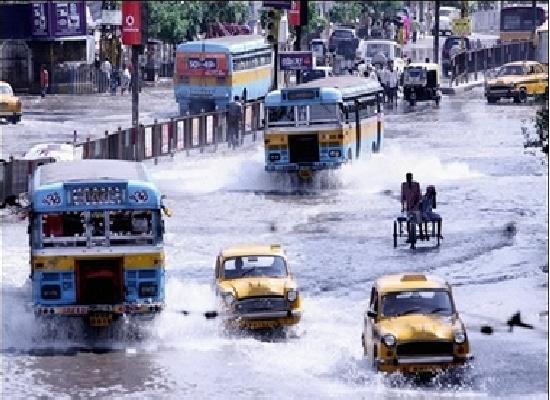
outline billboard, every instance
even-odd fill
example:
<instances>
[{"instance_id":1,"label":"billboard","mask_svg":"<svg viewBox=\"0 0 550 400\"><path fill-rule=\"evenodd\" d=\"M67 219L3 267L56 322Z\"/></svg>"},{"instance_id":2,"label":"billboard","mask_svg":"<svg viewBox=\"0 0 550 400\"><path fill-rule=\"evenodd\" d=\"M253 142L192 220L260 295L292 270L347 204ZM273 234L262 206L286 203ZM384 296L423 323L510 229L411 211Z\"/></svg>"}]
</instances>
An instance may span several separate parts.
<instances>
[{"instance_id":1,"label":"billboard","mask_svg":"<svg viewBox=\"0 0 550 400\"><path fill-rule=\"evenodd\" d=\"M284 1L286 0L279 0L281 1L275 0L264 0L263 3L263 7L267 8L292 10L292 1L290 0Z\"/></svg>"},{"instance_id":2,"label":"billboard","mask_svg":"<svg viewBox=\"0 0 550 400\"><path fill-rule=\"evenodd\" d=\"M199 77L207 76L220 77L226 77L228 73L227 58L226 53L213 53L191 52L186 53L177 53L176 58L176 72L178 76Z\"/></svg>"},{"instance_id":3,"label":"billboard","mask_svg":"<svg viewBox=\"0 0 550 400\"><path fill-rule=\"evenodd\" d=\"M141 24L141 1L122 1L122 43L126 45L142 45Z\"/></svg>"},{"instance_id":4,"label":"billboard","mask_svg":"<svg viewBox=\"0 0 550 400\"><path fill-rule=\"evenodd\" d=\"M71 36L79 36L86 35L86 12L85 1L70 1L68 2L37 2L31 3L31 36L38 38L55 38Z\"/></svg>"},{"instance_id":5,"label":"billboard","mask_svg":"<svg viewBox=\"0 0 550 400\"><path fill-rule=\"evenodd\" d=\"M299 70L303 71L307 70L311 70L313 67L313 55L311 51L290 51L286 52L279 52L279 64L280 70L291 70L295 71Z\"/></svg>"}]
</instances>

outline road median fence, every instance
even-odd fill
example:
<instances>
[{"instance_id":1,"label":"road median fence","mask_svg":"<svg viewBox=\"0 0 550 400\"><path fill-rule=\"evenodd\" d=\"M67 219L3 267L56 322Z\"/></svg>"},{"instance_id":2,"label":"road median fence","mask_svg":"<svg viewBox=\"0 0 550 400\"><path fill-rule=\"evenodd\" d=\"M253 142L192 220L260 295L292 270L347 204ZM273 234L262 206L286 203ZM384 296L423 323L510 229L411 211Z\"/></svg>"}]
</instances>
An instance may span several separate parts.
<instances>
[{"instance_id":1,"label":"road median fence","mask_svg":"<svg viewBox=\"0 0 550 400\"><path fill-rule=\"evenodd\" d=\"M82 147L82 159L113 159L134 161L153 160L157 161L160 157L171 156L178 152L196 150L202 153L206 148L214 152L221 148L235 149L244 143L245 136L250 136L253 142L258 139L258 133L263 127L263 101L249 102L243 106L242 120L238 126L237 134L231 130L226 109L194 115L188 115L170 119L169 121L159 122L155 120L154 124L141 125L137 128L118 129L113 131L105 131L104 137L96 139L87 138L84 142L77 142L78 134L75 130L73 144L77 147ZM43 158L35 160L24 160L11 158L7 161L0 160L1 177L0 194L0 200L3 204L11 196L18 196L27 191L30 176L39 165L56 161L55 158Z\"/></svg>"},{"instance_id":2,"label":"road median fence","mask_svg":"<svg viewBox=\"0 0 550 400\"><path fill-rule=\"evenodd\" d=\"M451 56L449 70L451 75L449 84L457 86L462 83L467 83L471 80L478 81L478 73L486 72L510 62L518 61L531 60L536 55L531 41L520 41L522 42L503 43L490 47L476 49L458 52Z\"/></svg>"}]
</instances>

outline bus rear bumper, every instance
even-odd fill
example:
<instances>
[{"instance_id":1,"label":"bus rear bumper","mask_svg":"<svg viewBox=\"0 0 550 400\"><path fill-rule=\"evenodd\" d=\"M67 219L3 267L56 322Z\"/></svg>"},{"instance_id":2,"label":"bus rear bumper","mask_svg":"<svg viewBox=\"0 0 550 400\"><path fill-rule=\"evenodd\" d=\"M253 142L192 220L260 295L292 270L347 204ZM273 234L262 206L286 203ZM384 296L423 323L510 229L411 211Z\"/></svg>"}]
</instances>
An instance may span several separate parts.
<instances>
[{"instance_id":1,"label":"bus rear bumper","mask_svg":"<svg viewBox=\"0 0 550 400\"><path fill-rule=\"evenodd\" d=\"M317 162L313 163L290 164L272 165L265 165L265 170L268 172L286 172L311 171L316 171L330 169L339 169L346 162Z\"/></svg>"},{"instance_id":2,"label":"bus rear bumper","mask_svg":"<svg viewBox=\"0 0 550 400\"><path fill-rule=\"evenodd\" d=\"M118 315L141 315L158 313L164 309L164 302L152 302L150 303L125 303L113 305L106 305L102 304L94 305L54 305L50 306L42 305L34 305L34 312L36 316L47 316L54 315L72 317L85 317L96 313L100 313Z\"/></svg>"}]
</instances>

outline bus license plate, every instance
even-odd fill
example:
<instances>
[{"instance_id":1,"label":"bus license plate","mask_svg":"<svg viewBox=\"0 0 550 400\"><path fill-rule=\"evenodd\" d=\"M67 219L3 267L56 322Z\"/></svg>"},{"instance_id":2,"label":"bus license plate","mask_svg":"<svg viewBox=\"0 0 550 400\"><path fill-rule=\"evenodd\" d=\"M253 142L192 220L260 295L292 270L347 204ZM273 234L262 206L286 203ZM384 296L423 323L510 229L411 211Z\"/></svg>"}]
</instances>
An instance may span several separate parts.
<instances>
[{"instance_id":1,"label":"bus license plate","mask_svg":"<svg viewBox=\"0 0 550 400\"><path fill-rule=\"evenodd\" d=\"M109 326L112 321L112 314L104 313L94 313L89 316L90 326L95 327L104 327Z\"/></svg>"}]
</instances>

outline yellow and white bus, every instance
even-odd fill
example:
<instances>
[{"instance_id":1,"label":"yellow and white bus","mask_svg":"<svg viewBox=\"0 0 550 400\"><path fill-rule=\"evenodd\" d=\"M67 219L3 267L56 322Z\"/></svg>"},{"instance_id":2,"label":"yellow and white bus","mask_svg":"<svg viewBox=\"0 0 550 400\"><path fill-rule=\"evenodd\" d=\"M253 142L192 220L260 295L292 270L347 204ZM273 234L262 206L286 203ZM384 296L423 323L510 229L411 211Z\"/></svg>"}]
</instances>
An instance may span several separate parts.
<instances>
[{"instance_id":1,"label":"yellow and white bus","mask_svg":"<svg viewBox=\"0 0 550 400\"><path fill-rule=\"evenodd\" d=\"M383 139L383 114L382 110L383 90L378 81L354 76L340 76L315 80L295 87L269 92L265 102L265 170L269 172L297 172L301 177L308 178L315 170L335 169L363 155L380 151Z\"/></svg>"}]
</instances>

